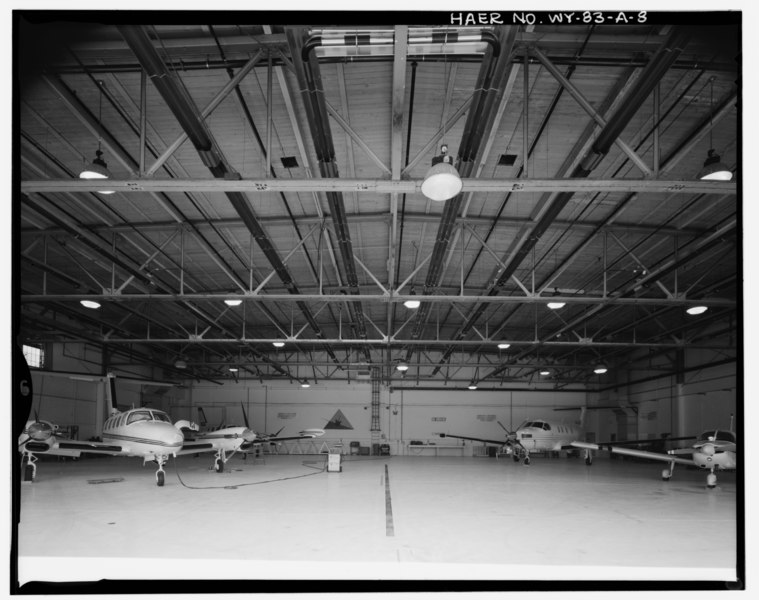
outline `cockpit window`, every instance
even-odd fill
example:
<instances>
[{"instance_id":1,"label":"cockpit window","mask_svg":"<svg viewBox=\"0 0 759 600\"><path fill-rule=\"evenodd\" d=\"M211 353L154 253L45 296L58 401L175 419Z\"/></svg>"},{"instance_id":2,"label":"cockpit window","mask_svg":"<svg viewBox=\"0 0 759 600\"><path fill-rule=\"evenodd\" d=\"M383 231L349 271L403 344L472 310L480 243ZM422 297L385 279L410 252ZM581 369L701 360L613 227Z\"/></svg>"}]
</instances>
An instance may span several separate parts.
<instances>
[{"instance_id":1,"label":"cockpit window","mask_svg":"<svg viewBox=\"0 0 759 600\"><path fill-rule=\"evenodd\" d=\"M165 413L161 411L152 411L152 414L155 421L166 422L171 423L169 416Z\"/></svg>"},{"instance_id":2,"label":"cockpit window","mask_svg":"<svg viewBox=\"0 0 759 600\"><path fill-rule=\"evenodd\" d=\"M710 430L702 432L698 439L700 441L709 441L711 438L717 441L721 441L734 443L736 442L736 438L734 433L729 431L721 430Z\"/></svg>"},{"instance_id":3,"label":"cockpit window","mask_svg":"<svg viewBox=\"0 0 759 600\"><path fill-rule=\"evenodd\" d=\"M151 416L149 411L135 411L129 415L127 422L128 425L135 422L144 421L148 421L152 420Z\"/></svg>"}]
</instances>

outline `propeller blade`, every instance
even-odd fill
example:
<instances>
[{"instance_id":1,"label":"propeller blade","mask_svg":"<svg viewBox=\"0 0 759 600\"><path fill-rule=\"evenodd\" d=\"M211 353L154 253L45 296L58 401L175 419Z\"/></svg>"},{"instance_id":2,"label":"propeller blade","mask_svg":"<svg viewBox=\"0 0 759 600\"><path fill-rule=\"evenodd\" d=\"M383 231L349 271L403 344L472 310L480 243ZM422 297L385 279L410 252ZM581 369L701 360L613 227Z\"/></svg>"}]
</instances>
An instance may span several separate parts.
<instances>
[{"instance_id":1,"label":"propeller blade","mask_svg":"<svg viewBox=\"0 0 759 600\"><path fill-rule=\"evenodd\" d=\"M38 411L37 409L34 410L35 416L35 421L38 422L39 422L39 418Z\"/></svg>"},{"instance_id":2,"label":"propeller blade","mask_svg":"<svg viewBox=\"0 0 759 600\"><path fill-rule=\"evenodd\" d=\"M247 416L244 405L241 401L241 407L243 414L245 426L246 428L250 429L250 428Z\"/></svg>"}]
</instances>

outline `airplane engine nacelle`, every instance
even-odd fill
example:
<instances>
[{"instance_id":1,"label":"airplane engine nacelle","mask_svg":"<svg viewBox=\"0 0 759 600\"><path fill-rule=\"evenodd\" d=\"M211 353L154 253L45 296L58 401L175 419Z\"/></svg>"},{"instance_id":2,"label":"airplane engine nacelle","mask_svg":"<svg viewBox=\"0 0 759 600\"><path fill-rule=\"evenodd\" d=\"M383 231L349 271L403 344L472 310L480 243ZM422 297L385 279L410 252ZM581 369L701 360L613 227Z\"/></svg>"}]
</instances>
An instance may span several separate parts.
<instances>
[{"instance_id":1,"label":"airplane engine nacelle","mask_svg":"<svg viewBox=\"0 0 759 600\"><path fill-rule=\"evenodd\" d=\"M29 436L28 437L35 441L46 441L53 437L55 429L53 425L45 421L29 421L23 433Z\"/></svg>"},{"instance_id":2,"label":"airplane engine nacelle","mask_svg":"<svg viewBox=\"0 0 759 600\"><path fill-rule=\"evenodd\" d=\"M715 447L710 444L706 444L699 449L700 453L705 455L708 456L713 456L715 453Z\"/></svg>"}]
</instances>

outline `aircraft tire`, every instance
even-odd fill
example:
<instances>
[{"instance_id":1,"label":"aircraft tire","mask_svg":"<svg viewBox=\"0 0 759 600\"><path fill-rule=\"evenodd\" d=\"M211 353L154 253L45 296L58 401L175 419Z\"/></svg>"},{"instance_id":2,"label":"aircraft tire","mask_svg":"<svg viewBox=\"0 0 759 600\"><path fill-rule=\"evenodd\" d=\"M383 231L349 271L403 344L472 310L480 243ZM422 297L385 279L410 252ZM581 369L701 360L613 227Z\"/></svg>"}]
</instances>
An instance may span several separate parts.
<instances>
[{"instance_id":1,"label":"aircraft tire","mask_svg":"<svg viewBox=\"0 0 759 600\"><path fill-rule=\"evenodd\" d=\"M34 466L28 462L25 461L24 468L24 474L23 481L32 482L34 481Z\"/></svg>"},{"instance_id":2,"label":"aircraft tire","mask_svg":"<svg viewBox=\"0 0 759 600\"><path fill-rule=\"evenodd\" d=\"M524 458L523 463L524 466L529 466L530 464L530 460L529 456L528 456Z\"/></svg>"},{"instance_id":3,"label":"aircraft tire","mask_svg":"<svg viewBox=\"0 0 759 600\"><path fill-rule=\"evenodd\" d=\"M224 471L224 465L223 461L219 460L217 460L215 464L215 468L216 472L221 473Z\"/></svg>"},{"instance_id":4,"label":"aircraft tire","mask_svg":"<svg viewBox=\"0 0 759 600\"><path fill-rule=\"evenodd\" d=\"M585 463L587 466L591 466L592 464L592 458L589 456L585 458Z\"/></svg>"},{"instance_id":5,"label":"aircraft tire","mask_svg":"<svg viewBox=\"0 0 759 600\"><path fill-rule=\"evenodd\" d=\"M715 475L711 473L707 476L707 486L709 489L713 489L716 487L717 479Z\"/></svg>"},{"instance_id":6,"label":"aircraft tire","mask_svg":"<svg viewBox=\"0 0 759 600\"><path fill-rule=\"evenodd\" d=\"M157 486L162 487L164 486L165 480L165 473L162 471L158 471L156 474L157 482Z\"/></svg>"}]
</instances>

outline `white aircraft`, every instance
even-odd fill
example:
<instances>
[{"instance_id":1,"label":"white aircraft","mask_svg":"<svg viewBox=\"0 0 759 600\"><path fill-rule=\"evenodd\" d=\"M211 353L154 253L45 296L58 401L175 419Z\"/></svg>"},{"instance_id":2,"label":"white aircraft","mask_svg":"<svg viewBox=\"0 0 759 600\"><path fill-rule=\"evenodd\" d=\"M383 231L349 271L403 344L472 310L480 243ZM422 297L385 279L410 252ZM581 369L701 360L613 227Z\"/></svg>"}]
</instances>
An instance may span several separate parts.
<instances>
[{"instance_id":1,"label":"white aircraft","mask_svg":"<svg viewBox=\"0 0 759 600\"><path fill-rule=\"evenodd\" d=\"M247 440L254 439L246 428L230 428L200 435L196 438L186 438L184 432L197 431L198 426L183 419L173 424L170 418L164 411L143 407L121 412L116 408L114 392L109 374L105 384L106 398L111 400L110 414L103 425L101 436L102 442L92 441L83 442L58 435L58 426L48 421L40 420L35 413L35 420L28 420L18 441L25 481L35 481L37 454L44 454L58 456L80 457L83 452L116 456L142 457L144 462L153 461L157 463L156 480L158 486L163 486L165 481L164 466L169 457L184 454L216 451L215 466L217 472L221 472L227 460L235 453Z\"/></svg>"},{"instance_id":2,"label":"white aircraft","mask_svg":"<svg viewBox=\"0 0 759 600\"><path fill-rule=\"evenodd\" d=\"M522 461L523 465L530 465L530 452L543 451L557 452L562 450L573 451L572 443L585 437L583 426L586 408L581 406L580 422L571 424L544 419L532 419L524 421L514 432L509 432L498 420L498 424L507 432L506 440L493 440L440 433L440 437L447 437L481 442L500 445L504 453L512 455L514 462ZM592 465L592 453L586 449L584 456L587 465Z\"/></svg>"},{"instance_id":3,"label":"white aircraft","mask_svg":"<svg viewBox=\"0 0 759 600\"><path fill-rule=\"evenodd\" d=\"M709 471L706 481L707 488L711 489L715 487L717 483L716 470L736 470L736 436L733 430L733 420L731 415L730 431L717 429L705 431L696 438L696 442L690 447L671 450L664 454L629 448L620 447L609 444L593 444L581 442L575 442L571 445L587 450L603 450L639 458L663 461L669 463L669 467L662 471L662 480L667 481L672 477L675 464L681 464L698 467ZM682 457L690 454L690 458Z\"/></svg>"}]
</instances>

